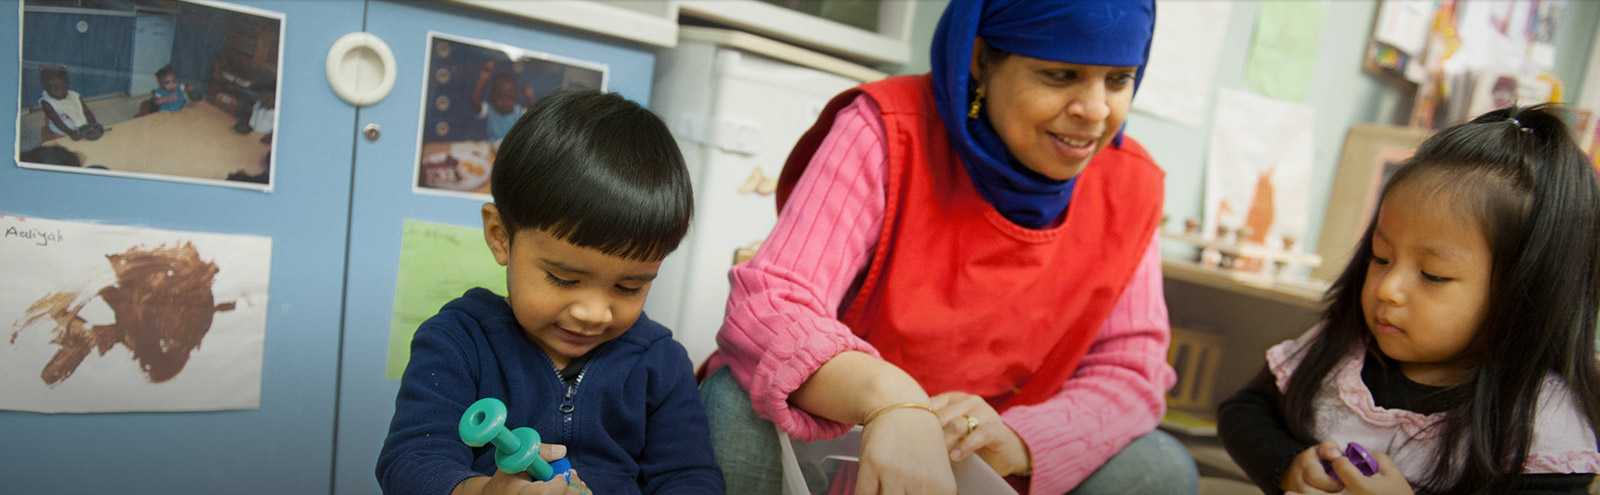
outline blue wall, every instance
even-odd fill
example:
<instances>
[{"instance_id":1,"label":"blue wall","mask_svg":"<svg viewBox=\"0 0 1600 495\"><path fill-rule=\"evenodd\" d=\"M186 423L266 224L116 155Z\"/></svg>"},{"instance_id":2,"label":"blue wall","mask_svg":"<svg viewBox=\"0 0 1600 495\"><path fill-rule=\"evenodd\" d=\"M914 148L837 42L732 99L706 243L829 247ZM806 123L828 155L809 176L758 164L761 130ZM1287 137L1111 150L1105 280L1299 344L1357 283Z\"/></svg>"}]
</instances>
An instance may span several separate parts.
<instances>
[{"instance_id":1,"label":"blue wall","mask_svg":"<svg viewBox=\"0 0 1600 495\"><path fill-rule=\"evenodd\" d=\"M238 2L287 14L276 182L272 193L220 187L20 169L12 164L12 139L5 138L0 166L0 211L23 215L175 229L271 236L273 251L260 410L218 412L48 415L0 411L0 493L150 493L315 494L330 491L335 396L356 110L334 97L323 74L326 50L337 36L362 29L363 4L343 1L288 1ZM0 67L17 67L17 8L0 8L0 26L11 26L0 37ZM0 77L0 99L17 98L17 77ZM15 118L0 119L0 136L14 136Z\"/></svg>"}]
</instances>

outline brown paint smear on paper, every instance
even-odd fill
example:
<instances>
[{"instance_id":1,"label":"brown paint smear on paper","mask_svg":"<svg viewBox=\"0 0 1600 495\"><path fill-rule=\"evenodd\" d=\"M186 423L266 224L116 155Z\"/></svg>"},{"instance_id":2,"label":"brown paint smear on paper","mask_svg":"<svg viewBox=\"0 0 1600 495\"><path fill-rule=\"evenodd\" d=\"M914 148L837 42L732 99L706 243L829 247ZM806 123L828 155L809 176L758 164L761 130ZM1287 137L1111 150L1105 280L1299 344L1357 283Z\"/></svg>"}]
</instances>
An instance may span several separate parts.
<instances>
[{"instance_id":1,"label":"brown paint smear on paper","mask_svg":"<svg viewBox=\"0 0 1600 495\"><path fill-rule=\"evenodd\" d=\"M148 248L134 247L122 253L105 256L116 276L115 284L100 288L97 293L113 311L116 323L89 327L79 313L92 297L79 301L79 292L58 292L47 295L32 303L23 320L17 321L9 342L14 345L19 331L46 316L56 323L51 342L60 348L41 372L40 377L47 385L55 385L69 377L93 349L103 355L118 343L128 348L150 381L158 383L169 380L184 368L192 351L198 347L210 328L215 313L234 309L234 302L215 304L211 288L218 268L214 263L203 261L190 242L180 246Z\"/></svg>"}]
</instances>

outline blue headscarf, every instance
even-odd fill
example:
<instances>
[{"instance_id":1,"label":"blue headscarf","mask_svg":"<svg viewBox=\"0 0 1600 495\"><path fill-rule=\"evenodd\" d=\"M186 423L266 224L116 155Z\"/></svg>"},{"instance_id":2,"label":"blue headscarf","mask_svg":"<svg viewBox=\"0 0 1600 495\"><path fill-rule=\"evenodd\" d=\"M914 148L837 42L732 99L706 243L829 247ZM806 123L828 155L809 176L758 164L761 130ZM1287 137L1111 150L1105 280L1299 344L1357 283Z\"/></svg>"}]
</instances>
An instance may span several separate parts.
<instances>
[{"instance_id":1,"label":"blue headscarf","mask_svg":"<svg viewBox=\"0 0 1600 495\"><path fill-rule=\"evenodd\" d=\"M1155 9L1153 0L951 0L935 31L931 52L931 76L939 114L972 179L982 196L1010 221L1027 228L1041 228L1052 224L1067 207L1075 180L1056 181L1032 171L1015 159L986 118L968 119L967 114L974 88L970 72L974 39L980 35L988 45L1005 52L1035 58L1083 65L1136 66L1135 92L1143 74L1154 29ZM1120 128L1113 144L1120 147L1122 136Z\"/></svg>"}]
</instances>

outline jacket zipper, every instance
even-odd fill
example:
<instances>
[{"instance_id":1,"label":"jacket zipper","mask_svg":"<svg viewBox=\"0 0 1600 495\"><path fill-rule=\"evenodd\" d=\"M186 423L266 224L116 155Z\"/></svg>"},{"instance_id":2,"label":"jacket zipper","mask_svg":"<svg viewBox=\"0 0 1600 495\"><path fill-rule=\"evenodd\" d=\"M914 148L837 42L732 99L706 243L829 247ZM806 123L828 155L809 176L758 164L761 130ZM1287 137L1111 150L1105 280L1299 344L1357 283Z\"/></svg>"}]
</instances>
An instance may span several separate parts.
<instances>
[{"instance_id":1,"label":"jacket zipper","mask_svg":"<svg viewBox=\"0 0 1600 495\"><path fill-rule=\"evenodd\" d=\"M575 399L577 391L593 362L585 363L583 369L571 384L567 384L561 378L559 370L555 372L557 380L565 386L566 390L558 410L562 415L562 441L569 445L574 443L574 415L576 410Z\"/></svg>"}]
</instances>

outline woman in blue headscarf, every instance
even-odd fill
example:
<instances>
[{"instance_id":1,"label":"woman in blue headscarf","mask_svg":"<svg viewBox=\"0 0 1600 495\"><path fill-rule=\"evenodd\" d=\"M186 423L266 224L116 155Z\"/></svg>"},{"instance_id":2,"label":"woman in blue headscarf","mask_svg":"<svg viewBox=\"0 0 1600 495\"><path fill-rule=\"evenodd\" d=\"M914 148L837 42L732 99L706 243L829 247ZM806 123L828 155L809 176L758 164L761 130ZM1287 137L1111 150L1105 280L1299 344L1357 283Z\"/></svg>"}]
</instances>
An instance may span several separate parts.
<instances>
[{"instance_id":1,"label":"woman in blue headscarf","mask_svg":"<svg viewBox=\"0 0 1600 495\"><path fill-rule=\"evenodd\" d=\"M868 83L836 97L790 155L778 188L779 222L754 259L733 269L728 312L702 388L730 493L776 493L781 474L773 427L803 441L838 436L854 425L865 425L856 494L954 493L952 463L975 454L1024 493L1193 493L1195 466L1175 440L1154 430L1176 375L1164 360L1169 336L1155 233L1160 215L1163 174L1138 143L1121 132L1147 56L1156 14L1152 0L953 0L940 21L932 47L932 73Z\"/></svg>"}]
</instances>

